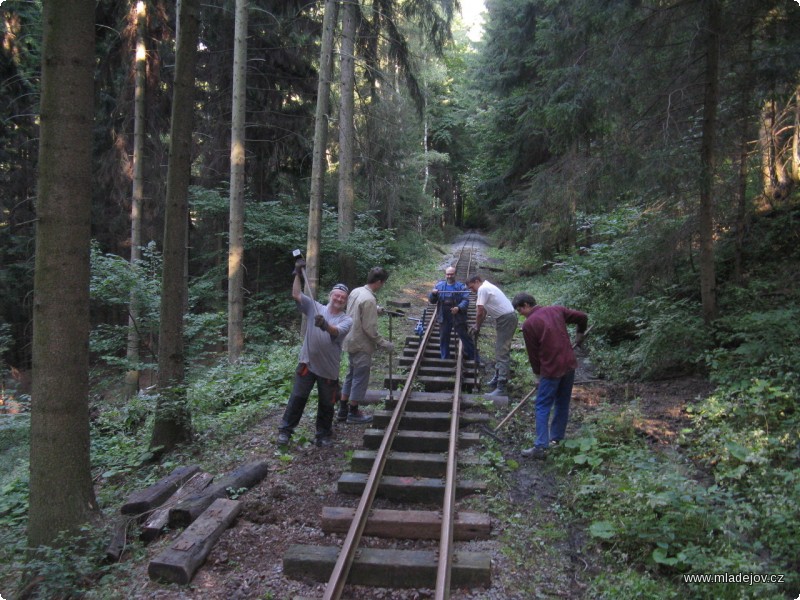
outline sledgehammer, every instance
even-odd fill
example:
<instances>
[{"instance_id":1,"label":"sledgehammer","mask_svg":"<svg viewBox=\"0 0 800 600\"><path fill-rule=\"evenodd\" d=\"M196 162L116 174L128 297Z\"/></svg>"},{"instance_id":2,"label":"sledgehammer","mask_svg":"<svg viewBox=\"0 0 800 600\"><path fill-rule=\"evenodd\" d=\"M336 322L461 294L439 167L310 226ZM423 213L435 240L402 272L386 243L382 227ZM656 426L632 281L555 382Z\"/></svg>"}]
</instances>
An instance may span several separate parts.
<instances>
[{"instance_id":1,"label":"sledgehammer","mask_svg":"<svg viewBox=\"0 0 800 600\"><path fill-rule=\"evenodd\" d=\"M298 267L296 263L295 269L299 269L308 295L312 301L314 308L315 315L318 314L317 309L317 305L315 299L313 290L308 280L305 269L305 266L299 266ZM295 263L300 260L304 261L302 253L300 249L296 249L292 251L292 255L295 259Z\"/></svg>"}]
</instances>

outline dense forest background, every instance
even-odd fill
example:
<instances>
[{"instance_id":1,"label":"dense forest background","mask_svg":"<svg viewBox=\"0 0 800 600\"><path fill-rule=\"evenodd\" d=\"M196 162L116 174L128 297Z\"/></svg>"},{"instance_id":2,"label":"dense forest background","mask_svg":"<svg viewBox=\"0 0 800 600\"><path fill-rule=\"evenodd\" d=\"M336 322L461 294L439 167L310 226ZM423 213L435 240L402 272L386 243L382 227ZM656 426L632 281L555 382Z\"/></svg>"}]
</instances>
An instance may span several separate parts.
<instances>
[{"instance_id":1,"label":"dense forest background","mask_svg":"<svg viewBox=\"0 0 800 600\"><path fill-rule=\"evenodd\" d=\"M242 297L244 350L235 361L228 354L230 210L232 199L232 138L236 2L211 0L199 4L193 99L175 106L176 3L161 0L130 2L98 0L95 5L91 207L90 360L93 470L130 473L154 456L146 441L161 396L154 387L159 359L165 241L173 234L165 215L174 115L193 116L183 274L182 331L187 372L179 400L187 403L195 435L230 407L251 416L294 352L297 323L286 297L293 249L317 250L319 290L339 280L355 286L376 262L398 272L465 227L490 232L514 278L509 290L536 289L538 299L581 307L595 323L590 346L601 377L625 381L699 374L716 384L716 394L695 409L691 457L711 475L710 485L663 479L648 517L626 503L617 519L594 517L596 539L614 541L645 590L650 578L673 572L753 571L791 573L797 588L800 490L797 405L800 316L796 278L800 275L798 186L800 175L800 4L789 0L487 0L483 37L470 40L452 0L379 0L345 3L296 0L250 0L247 11L244 122ZM27 444L35 445L24 418L30 406L40 127L43 9L42 0L3 0L0 60L0 360L3 405L23 417L3 423L2 448L13 453L4 466L2 522L19 535L28 522ZM324 16L336 6L329 88L322 86ZM677 521L692 505L697 521L715 521L707 540L696 538ZM311 245L315 176L322 182L318 246ZM328 108L319 116L320 92L330 89ZM611 452L594 438L597 459ZM314 152L322 158L321 172L314 173Z\"/></svg>"}]
</instances>

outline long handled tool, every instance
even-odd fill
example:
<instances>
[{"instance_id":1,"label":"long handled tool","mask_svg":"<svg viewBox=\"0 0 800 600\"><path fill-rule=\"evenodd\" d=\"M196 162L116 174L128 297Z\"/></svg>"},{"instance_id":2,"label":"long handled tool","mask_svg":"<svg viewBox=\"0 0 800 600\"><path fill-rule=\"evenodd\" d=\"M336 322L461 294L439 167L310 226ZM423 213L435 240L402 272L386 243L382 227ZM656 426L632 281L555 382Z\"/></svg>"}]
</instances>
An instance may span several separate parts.
<instances>
[{"instance_id":1,"label":"long handled tool","mask_svg":"<svg viewBox=\"0 0 800 600\"><path fill-rule=\"evenodd\" d=\"M404 317L405 313L401 310L384 310L384 313L389 316L389 340L392 348L389 352L389 401L393 402L393 390L394 386L393 375L393 346L392 323L393 317ZM405 302L393 301L389 300L387 304L394 307L410 307L410 302Z\"/></svg>"},{"instance_id":2,"label":"long handled tool","mask_svg":"<svg viewBox=\"0 0 800 600\"><path fill-rule=\"evenodd\" d=\"M313 290L309 282L306 273L305 264L304 262L299 266L294 267L299 270L302 276L303 281L308 295L312 302L314 309L315 315L318 314L317 307L315 299ZM302 252L298 249L294 249L292 254L296 262L299 260L303 260Z\"/></svg>"},{"instance_id":3,"label":"long handled tool","mask_svg":"<svg viewBox=\"0 0 800 600\"><path fill-rule=\"evenodd\" d=\"M530 398L538 389L538 380L533 388L511 411L495 428L493 432L496 432L503 427ZM583 338L584 340L593 326L590 326L583 334ZM579 344L575 343L572 346L573 350Z\"/></svg>"},{"instance_id":4,"label":"long handled tool","mask_svg":"<svg viewBox=\"0 0 800 600\"><path fill-rule=\"evenodd\" d=\"M524 397L494 429L495 433L505 425L530 398L538 389L538 381L530 392Z\"/></svg>"},{"instance_id":5,"label":"long handled tool","mask_svg":"<svg viewBox=\"0 0 800 600\"><path fill-rule=\"evenodd\" d=\"M481 383L479 378L479 374L480 360L478 346L478 332L476 331L473 336L474 346L474 373L475 391L480 394Z\"/></svg>"}]
</instances>

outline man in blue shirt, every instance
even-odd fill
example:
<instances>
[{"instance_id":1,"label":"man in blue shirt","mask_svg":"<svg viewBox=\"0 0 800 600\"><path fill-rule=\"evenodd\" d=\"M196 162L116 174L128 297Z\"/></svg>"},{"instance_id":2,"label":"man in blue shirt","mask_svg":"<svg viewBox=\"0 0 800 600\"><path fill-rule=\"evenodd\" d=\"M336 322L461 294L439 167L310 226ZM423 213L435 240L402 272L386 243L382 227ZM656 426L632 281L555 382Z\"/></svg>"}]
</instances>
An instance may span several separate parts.
<instances>
[{"instance_id":1,"label":"man in blue shirt","mask_svg":"<svg viewBox=\"0 0 800 600\"><path fill-rule=\"evenodd\" d=\"M455 277L456 272L454 267L450 266L445 269L445 280L437 282L429 295L429 303L434 304L439 304L438 319L440 326L440 356L444 359L450 358L450 343L451 331L454 329L462 341L464 355L467 360L475 359L475 345L467 330L467 316L469 301L469 291L464 283L457 282Z\"/></svg>"}]
</instances>

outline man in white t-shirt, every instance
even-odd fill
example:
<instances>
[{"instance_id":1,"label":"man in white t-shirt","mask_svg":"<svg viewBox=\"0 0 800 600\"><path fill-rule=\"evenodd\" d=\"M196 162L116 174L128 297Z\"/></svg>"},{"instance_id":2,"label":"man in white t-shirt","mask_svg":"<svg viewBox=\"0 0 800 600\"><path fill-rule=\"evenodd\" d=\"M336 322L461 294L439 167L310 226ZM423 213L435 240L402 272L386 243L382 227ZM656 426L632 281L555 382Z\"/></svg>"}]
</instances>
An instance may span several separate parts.
<instances>
[{"instance_id":1,"label":"man in white t-shirt","mask_svg":"<svg viewBox=\"0 0 800 600\"><path fill-rule=\"evenodd\" d=\"M509 376L510 353L512 337L518 326L518 317L511 302L498 287L478 276L473 276L466 283L467 287L477 295L476 304L476 317L475 324L469 331L474 337L479 332L482 324L488 315L495 320L496 335L495 352L495 375L488 385L495 388L488 396L501 395L506 395Z\"/></svg>"}]
</instances>

